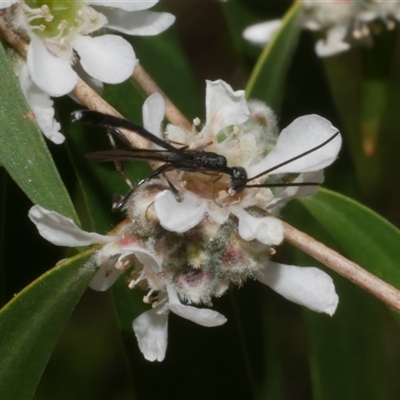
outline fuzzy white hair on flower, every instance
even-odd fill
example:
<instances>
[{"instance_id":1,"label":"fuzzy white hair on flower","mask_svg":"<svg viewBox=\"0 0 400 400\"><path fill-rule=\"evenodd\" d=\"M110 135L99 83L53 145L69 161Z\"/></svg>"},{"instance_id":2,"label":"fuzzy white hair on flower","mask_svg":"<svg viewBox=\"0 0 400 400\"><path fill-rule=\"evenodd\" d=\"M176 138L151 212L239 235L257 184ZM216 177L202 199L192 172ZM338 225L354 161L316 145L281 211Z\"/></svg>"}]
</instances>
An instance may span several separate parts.
<instances>
[{"instance_id":1,"label":"fuzzy white hair on flower","mask_svg":"<svg viewBox=\"0 0 400 400\"><path fill-rule=\"evenodd\" d=\"M396 21L400 21L400 5L398 1L367 0L357 0L343 1L339 0L325 1L302 0L302 13L301 17L304 28L314 31L326 32L325 37L317 41L315 48L317 55L321 57L328 57L349 50L353 44L370 44L372 31L371 26L380 20L385 24L388 29L393 29L395 25ZM273 20L252 25L246 28L243 32L243 38L255 45L264 46L271 41L275 33L282 25L282 20Z\"/></svg>"}]
</instances>

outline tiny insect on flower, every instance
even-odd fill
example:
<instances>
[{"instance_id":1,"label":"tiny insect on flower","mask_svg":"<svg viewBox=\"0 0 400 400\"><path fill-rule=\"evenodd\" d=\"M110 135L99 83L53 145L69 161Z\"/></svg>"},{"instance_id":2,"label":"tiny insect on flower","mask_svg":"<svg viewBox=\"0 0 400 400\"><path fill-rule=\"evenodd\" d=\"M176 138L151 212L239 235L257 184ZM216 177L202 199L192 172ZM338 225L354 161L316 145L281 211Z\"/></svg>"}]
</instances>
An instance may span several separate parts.
<instances>
[{"instance_id":1,"label":"tiny insect on flower","mask_svg":"<svg viewBox=\"0 0 400 400\"><path fill-rule=\"evenodd\" d=\"M317 150L326 145L339 135L339 130L325 141L310 149L264 171L250 178L244 168L240 166L229 167L225 157L214 152L202 150L189 149L185 146L178 148L152 134L142 127L124 119L90 110L82 110L73 113L74 121L82 122L90 125L106 127L123 140L124 136L117 128L127 129L140 135L166 150L149 149L113 150L96 152L86 155L90 158L99 161L128 161L138 159L142 159L150 161L160 161L165 163L146 178L140 181L131 192L116 205L115 209L121 208L126 202L131 194L143 183L171 169L177 169L189 172L198 172L207 174L214 173L223 173L230 176L230 183L229 192L234 193L241 193L246 187L278 187L301 186L318 186L320 182L300 182L296 183L284 182L250 184L248 183L268 174Z\"/></svg>"}]
</instances>

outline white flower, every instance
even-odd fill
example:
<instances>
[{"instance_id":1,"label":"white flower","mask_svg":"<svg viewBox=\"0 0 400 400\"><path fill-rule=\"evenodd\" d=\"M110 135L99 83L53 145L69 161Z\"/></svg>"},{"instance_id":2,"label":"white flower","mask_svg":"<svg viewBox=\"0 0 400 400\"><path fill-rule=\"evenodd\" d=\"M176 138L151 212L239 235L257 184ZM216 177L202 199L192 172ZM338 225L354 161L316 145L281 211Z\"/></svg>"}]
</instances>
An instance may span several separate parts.
<instances>
[{"instance_id":1,"label":"white flower","mask_svg":"<svg viewBox=\"0 0 400 400\"><path fill-rule=\"evenodd\" d=\"M122 82L131 76L137 62L135 54L130 44L120 36L112 34L105 34L98 36L89 36L97 31L104 28L130 35L155 35L165 30L174 22L175 18L170 14L147 11L158 1L148 0L139 2L133 1L69 1L62 2L51 0L41 2L42 6L35 8L38 2L31 0L23 1L4 1L0 3L0 8L8 8L9 19L14 25L16 29L29 36L30 42L27 53L27 63L29 76L23 71L24 78L20 80L26 97L45 135L59 144L63 138L55 124L49 108L49 100L43 100L35 104L33 98L45 98L45 94L56 97L70 93L76 85L80 71L85 72L80 76L87 75L97 85L102 82L114 84ZM38 95L39 90L44 92L43 96ZM29 78L33 83L29 83Z\"/></svg>"},{"instance_id":2,"label":"white flower","mask_svg":"<svg viewBox=\"0 0 400 400\"><path fill-rule=\"evenodd\" d=\"M340 134L324 146L303 157L274 169L273 168L319 145L333 136L337 131L328 120L316 115L311 115L298 118L277 136L274 116L269 108L259 102L246 102L244 91L235 91L223 81L208 82L206 98L206 122L201 131L185 132L181 127L170 125L166 129L166 137L173 142L181 143L192 149L197 148L223 155L227 159L229 167L241 167L247 171L250 186L276 182L283 183L282 178L283 174L297 174L292 183L311 182L319 185L323 180L322 169L332 163L336 158L341 145ZM239 233L244 240L256 239L269 246L280 244L283 239L283 228L278 220L262 215L254 215L254 207L272 212L291 198L311 195L317 191L318 185L302 186L290 186L272 191L269 187L246 188L239 193L229 193L230 179L229 174L223 174L219 177L207 174L171 171L168 175L168 179L182 195L182 202L168 189L155 196L154 208L161 225L166 229L173 232L186 232L198 224L207 215L220 224L224 223L232 212L239 220ZM162 139L161 123L164 115L164 101L160 95L154 94L147 99L143 107L143 117L144 127ZM266 170L273 169L270 173L253 180L250 179ZM128 214L130 209L128 201L127 206ZM267 177L275 180L266 181Z\"/></svg>"},{"instance_id":3,"label":"white flower","mask_svg":"<svg viewBox=\"0 0 400 400\"><path fill-rule=\"evenodd\" d=\"M349 50L352 44L357 43L369 43L371 38L372 31L371 26L379 20L384 22L388 29L393 29L396 21L400 21L400 5L398 1L375 0L324 0L320 1L308 0L302 0L303 8L303 12L302 21L304 28L316 31L321 31L326 37L317 41L315 49L317 54L321 57L325 57L340 53ZM257 24L250 26L244 30L243 37L250 42L257 45L263 46L271 41L275 33L281 27L281 20L274 20Z\"/></svg>"},{"instance_id":4,"label":"white flower","mask_svg":"<svg viewBox=\"0 0 400 400\"><path fill-rule=\"evenodd\" d=\"M244 241L231 229L235 224L231 221L219 229L217 224L205 221L200 228L193 229L190 235L185 236L160 230L152 212L149 208L149 202L154 202L154 193L161 189L151 184L142 186L135 195L141 217L123 224L117 228L111 237L83 231L74 224L72 220L38 206L32 207L28 215L45 239L59 246L85 246L91 244L103 244L102 248L95 253L91 261L99 268L90 285L93 289L103 291L108 289L123 272L134 265L134 270L130 273L129 288L137 287L148 291L143 301L152 304L152 309L143 313L134 320L132 326L138 340L139 347L145 358L151 361L163 361L166 352L168 335L168 313L172 312L186 319L207 327L219 326L226 322L226 318L218 312L204 308L193 307L189 303L208 303L212 296L221 296L231 284L241 285L248 277L252 277L269 286L287 299L316 311L333 315L339 301L332 280L327 274L315 268L307 268L284 265L270 262L263 246L257 241ZM143 198L148 200L142 204Z\"/></svg>"},{"instance_id":5,"label":"white flower","mask_svg":"<svg viewBox=\"0 0 400 400\"><path fill-rule=\"evenodd\" d=\"M27 101L30 106L32 111L41 130L46 137L54 143L59 144L63 142L66 138L60 133L61 126L54 116L55 112L53 105L54 104L49 95L37 87L31 80L26 63L24 63L20 68L18 72L19 83Z\"/></svg>"},{"instance_id":6,"label":"white flower","mask_svg":"<svg viewBox=\"0 0 400 400\"><path fill-rule=\"evenodd\" d=\"M144 281L150 289L148 300L154 291L159 291L157 302L153 302L153 309L142 314L133 321L133 329L137 337L140 349L148 361L160 361L164 359L167 346L168 331L167 331L169 311L203 326L212 327L221 325L226 322L226 318L218 312L208 309L203 309L185 305L181 303L173 288L164 281L161 275L161 267L156 257L142 246L136 238L123 228L113 236L100 235L96 233L83 231L70 219L36 205L31 208L28 215L31 220L36 226L41 236L55 245L72 247L85 246L92 244L104 244L103 248L95 254L94 259L99 269L89 286L95 290L106 291L125 270L132 265L135 261L141 263L140 273L136 275L136 280L131 280L130 286L134 287Z\"/></svg>"}]
</instances>

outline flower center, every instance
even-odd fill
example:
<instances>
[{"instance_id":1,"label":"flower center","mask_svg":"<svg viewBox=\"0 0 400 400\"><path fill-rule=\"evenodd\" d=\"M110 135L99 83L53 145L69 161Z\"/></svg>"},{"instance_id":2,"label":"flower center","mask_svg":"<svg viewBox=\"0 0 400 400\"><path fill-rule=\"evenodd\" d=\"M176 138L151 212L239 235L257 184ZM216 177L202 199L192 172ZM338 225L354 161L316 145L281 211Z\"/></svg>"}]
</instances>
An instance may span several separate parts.
<instances>
[{"instance_id":1,"label":"flower center","mask_svg":"<svg viewBox=\"0 0 400 400\"><path fill-rule=\"evenodd\" d=\"M82 17L83 13L81 10L84 3L76 1L69 2L53 0L26 0L24 10L27 21L31 27L39 37L46 38L62 37L66 36L81 26L84 21Z\"/></svg>"}]
</instances>

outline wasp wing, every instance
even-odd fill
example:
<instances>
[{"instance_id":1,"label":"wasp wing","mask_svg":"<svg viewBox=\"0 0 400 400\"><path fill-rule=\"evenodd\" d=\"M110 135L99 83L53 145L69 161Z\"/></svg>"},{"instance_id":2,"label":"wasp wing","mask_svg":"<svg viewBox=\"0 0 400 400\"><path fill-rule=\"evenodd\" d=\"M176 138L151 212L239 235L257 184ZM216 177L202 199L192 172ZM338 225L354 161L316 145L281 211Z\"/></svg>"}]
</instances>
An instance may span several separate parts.
<instances>
[{"instance_id":1,"label":"wasp wing","mask_svg":"<svg viewBox=\"0 0 400 400\"><path fill-rule=\"evenodd\" d=\"M137 160L156 161L164 162L169 163L174 156L175 155L166 150L139 149L126 150L118 149L98 151L86 154L86 157L92 160L103 162L117 162Z\"/></svg>"}]
</instances>

